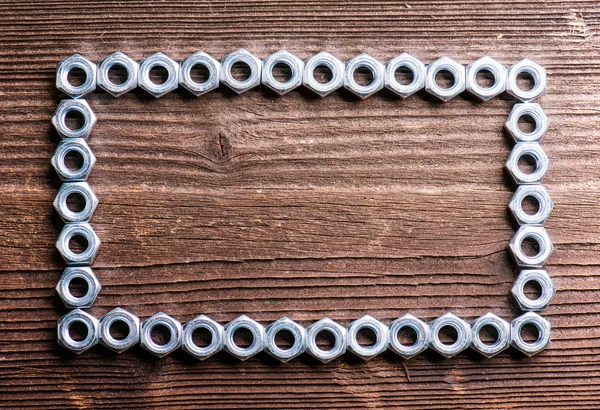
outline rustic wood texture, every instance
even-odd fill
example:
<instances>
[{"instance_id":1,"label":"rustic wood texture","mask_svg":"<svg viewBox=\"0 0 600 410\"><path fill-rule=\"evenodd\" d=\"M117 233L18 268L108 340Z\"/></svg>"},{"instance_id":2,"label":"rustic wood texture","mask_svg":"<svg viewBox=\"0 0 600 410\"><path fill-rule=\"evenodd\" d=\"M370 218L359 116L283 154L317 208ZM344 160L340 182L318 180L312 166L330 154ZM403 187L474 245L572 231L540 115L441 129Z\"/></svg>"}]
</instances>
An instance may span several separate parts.
<instances>
[{"instance_id":1,"label":"rustic wood texture","mask_svg":"<svg viewBox=\"0 0 600 410\"><path fill-rule=\"evenodd\" d=\"M592 1L376 1L223 1L173 2L1 2L0 17L0 408L70 409L161 408L247 408L566 409L600 408L600 274L600 160L600 39L600 3ZM179 59L199 49L218 57L242 46L262 57L283 47L303 58L323 49L345 59L364 51L384 61L405 50L428 62L446 54L465 64L487 54L508 65L531 56L549 70L548 94L540 100L552 122L543 145L553 163L545 182L556 206L546 225L557 247L547 267L559 290L546 315L554 327L551 348L531 359L510 350L486 361L472 351L447 360L429 352L407 361L388 353L365 364L349 354L326 365L303 356L283 366L262 354L241 364L223 353L200 363L181 351L159 360L137 348L118 356L99 346L77 358L56 346L56 319L66 312L53 289L63 267L53 245L61 226L51 204L59 184L48 162L59 139L49 120L62 95L54 89L55 64L76 51L95 61L118 49L137 59L159 50ZM506 209L514 187L502 168L512 144L501 128L513 102L507 95L484 104L464 95L443 106L422 93L403 101L384 91L363 102L342 91L320 100L301 88L281 98L259 88L240 96L222 89L197 99L181 90L156 101L140 90L117 99L99 91L88 98L99 119L89 143L99 159L90 180L101 202L92 222L104 244L94 267L104 287L91 313L99 316L120 305L143 318L162 310L185 322L201 312L225 323L243 312L264 323L286 315L306 324L326 315L345 324L367 312L387 322L409 311L427 321L449 310L470 320L490 310L508 319L519 314L509 295L515 272L506 247L515 227Z\"/></svg>"}]
</instances>

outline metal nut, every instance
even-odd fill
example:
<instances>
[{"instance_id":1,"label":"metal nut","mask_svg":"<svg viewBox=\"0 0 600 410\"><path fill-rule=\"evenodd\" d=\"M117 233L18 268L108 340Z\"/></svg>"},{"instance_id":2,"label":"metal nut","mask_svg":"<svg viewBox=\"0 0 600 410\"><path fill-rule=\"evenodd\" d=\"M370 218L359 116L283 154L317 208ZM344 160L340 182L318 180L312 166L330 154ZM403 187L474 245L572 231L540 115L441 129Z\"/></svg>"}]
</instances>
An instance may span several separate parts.
<instances>
[{"instance_id":1,"label":"metal nut","mask_svg":"<svg viewBox=\"0 0 600 410\"><path fill-rule=\"evenodd\" d=\"M344 63L334 56L324 51L322 51L306 60L304 66L303 85L321 97L324 97L334 91L342 87L344 83L345 71ZM316 80L314 76L315 69L322 66L326 67L331 71L332 77L328 82L322 83Z\"/></svg>"},{"instance_id":2,"label":"metal nut","mask_svg":"<svg viewBox=\"0 0 600 410\"><path fill-rule=\"evenodd\" d=\"M536 313L532 312L527 312L511 321L511 345L518 350L527 355L530 356L534 355L547 348L550 343L551 326L549 321ZM537 340L533 342L528 342L523 339L521 332L523 327L528 324L532 324L537 328L538 334Z\"/></svg>"},{"instance_id":3,"label":"metal nut","mask_svg":"<svg viewBox=\"0 0 600 410\"><path fill-rule=\"evenodd\" d=\"M468 65L466 68L466 90L478 98L484 101L487 101L497 96L506 90L507 74L507 68L491 57L485 56ZM494 76L494 83L489 87L482 87L477 81L477 74L482 71L488 71Z\"/></svg>"},{"instance_id":4,"label":"metal nut","mask_svg":"<svg viewBox=\"0 0 600 410\"><path fill-rule=\"evenodd\" d=\"M58 294L67 308L90 308L94 303L101 289L101 285L91 269L88 267L67 267L64 271L56 286L56 290ZM85 281L87 285L87 290L85 294L81 296L76 296L71 293L70 288L70 284L75 279L81 279Z\"/></svg>"},{"instance_id":5,"label":"metal nut","mask_svg":"<svg viewBox=\"0 0 600 410\"><path fill-rule=\"evenodd\" d=\"M521 271L521 272L515 281L512 289L512 293L521 310L526 311L539 311L543 310L548 306L555 294L556 290L552 280L546 271L541 269L527 269ZM531 299L526 296L524 290L525 285L532 281L536 282L540 285L541 291L540 297L536 299Z\"/></svg>"},{"instance_id":6,"label":"metal nut","mask_svg":"<svg viewBox=\"0 0 600 410\"><path fill-rule=\"evenodd\" d=\"M96 116L87 102L87 101L79 99L73 100L62 100L59 104L52 118L52 122L57 131L62 138L83 138L87 140L97 120ZM83 117L83 125L77 129L70 129L66 123L66 118L69 113L74 111L79 112Z\"/></svg>"},{"instance_id":7,"label":"metal nut","mask_svg":"<svg viewBox=\"0 0 600 410\"><path fill-rule=\"evenodd\" d=\"M96 161L96 158L83 138L70 138L61 140L56 149L54 154L51 159L51 163L62 181L86 181ZM77 154L81 159L81 165L79 169L73 170L68 167L66 163L66 157L73 153Z\"/></svg>"},{"instance_id":8,"label":"metal nut","mask_svg":"<svg viewBox=\"0 0 600 410\"><path fill-rule=\"evenodd\" d=\"M537 184L541 183L550 165L550 160L542 148L539 143L517 143L514 147L506 163L506 168L517 184ZM530 173L526 173L519 168L519 160L522 158L527 156L533 158L536 164L534 171Z\"/></svg>"},{"instance_id":9,"label":"metal nut","mask_svg":"<svg viewBox=\"0 0 600 410\"><path fill-rule=\"evenodd\" d=\"M160 312L143 321L141 325L140 342L140 347L161 358L167 355L181 347L182 341L182 327L180 322L168 315L162 312ZM151 334L153 329L158 326L161 326L168 330L170 335L169 340L164 344L159 344L154 341Z\"/></svg>"},{"instance_id":10,"label":"metal nut","mask_svg":"<svg viewBox=\"0 0 600 410\"><path fill-rule=\"evenodd\" d=\"M389 60L385 65L385 76L384 83L385 87L402 97L405 98L419 91L424 88L425 84L426 68L423 62L422 62L408 53L403 53ZM396 80L396 71L401 68L406 68L412 72L412 81L408 84L402 84Z\"/></svg>"},{"instance_id":11,"label":"metal nut","mask_svg":"<svg viewBox=\"0 0 600 410\"><path fill-rule=\"evenodd\" d=\"M306 351L310 355L324 363L326 363L340 356L346 352L347 346L347 329L327 317L310 325L306 330L307 334ZM316 338L318 334L325 331L332 334L335 340L334 345L330 350L322 350L316 343Z\"/></svg>"},{"instance_id":12,"label":"metal nut","mask_svg":"<svg viewBox=\"0 0 600 410\"><path fill-rule=\"evenodd\" d=\"M430 323L431 334L430 335L430 347L444 357L449 358L463 351L469 347L472 341L470 325L465 321L451 313L446 313ZM439 337L440 330L446 326L454 328L457 334L457 337L455 342L451 344L446 344L441 341Z\"/></svg>"},{"instance_id":13,"label":"metal nut","mask_svg":"<svg viewBox=\"0 0 600 410\"><path fill-rule=\"evenodd\" d=\"M261 71L262 65L261 60L248 51L242 48L224 56L221 62L221 82L230 88L236 93L240 94L259 85L261 80ZM247 64L250 69L250 74L248 78L242 81L240 81L234 78L231 72L233 65L239 62Z\"/></svg>"},{"instance_id":14,"label":"metal nut","mask_svg":"<svg viewBox=\"0 0 600 410\"><path fill-rule=\"evenodd\" d=\"M520 103L514 105L507 119L505 126L507 130L514 139L516 143L525 142L539 142L543 137L549 127L549 120L540 105L536 103ZM524 117L530 117L535 123L535 129L531 132L524 132L519 128L518 120Z\"/></svg>"},{"instance_id":15,"label":"metal nut","mask_svg":"<svg viewBox=\"0 0 600 410\"><path fill-rule=\"evenodd\" d=\"M511 240L509 244L510 249L516 262L519 267L534 267L541 268L549 257L553 250L553 244L546 231L543 227L531 225L522 225ZM522 248L523 242L527 239L532 239L538 244L539 250L537 254L532 256L526 255Z\"/></svg>"},{"instance_id":16,"label":"metal nut","mask_svg":"<svg viewBox=\"0 0 600 410\"><path fill-rule=\"evenodd\" d=\"M364 360L368 360L378 355L387 349L389 340L388 335L388 327L378 320L368 315L365 315L360 318L350 323L347 328L347 334L348 350ZM366 346L359 343L357 339L358 334L361 329L369 329L375 334L375 342L371 345Z\"/></svg>"},{"instance_id":17,"label":"metal nut","mask_svg":"<svg viewBox=\"0 0 600 410\"><path fill-rule=\"evenodd\" d=\"M262 84L279 94L282 95L302 85L303 80L304 62L296 56L285 50L281 50L272 54L262 61ZM273 73L273 68L279 64L285 64L291 69L291 77L286 82L281 82L274 78Z\"/></svg>"},{"instance_id":18,"label":"metal nut","mask_svg":"<svg viewBox=\"0 0 600 410\"><path fill-rule=\"evenodd\" d=\"M519 186L512 198L512 199L508 206L516 220L520 225L528 224L533 225L543 225L551 212L554 205L547 191L542 185L537 184L535 185L525 185ZM538 202L538 211L534 214L529 214L523 210L523 200L530 197L533 198Z\"/></svg>"},{"instance_id":19,"label":"metal nut","mask_svg":"<svg viewBox=\"0 0 600 410\"><path fill-rule=\"evenodd\" d=\"M56 88L62 92L73 98L78 98L90 93L96 89L96 65L84 57L78 54L75 54L65 59L57 65L56 84ZM80 69L84 71L86 77L84 82L80 85L72 85L68 80L68 73L74 69Z\"/></svg>"},{"instance_id":20,"label":"metal nut","mask_svg":"<svg viewBox=\"0 0 600 410\"><path fill-rule=\"evenodd\" d=\"M88 222L91 218L98 204L98 200L92 189L87 182L64 182L60 188L57 194L53 204L58 214L64 222ZM75 212L68 208L67 199L74 194L79 194L84 200L85 205L81 211Z\"/></svg>"},{"instance_id":21,"label":"metal nut","mask_svg":"<svg viewBox=\"0 0 600 410\"><path fill-rule=\"evenodd\" d=\"M57 323L57 332L58 334L57 341L59 345L71 351L76 354L80 354L97 344L99 340L99 323L97 319L79 308L68 313L60 318ZM73 339L70 333L70 328L75 323L82 323L87 328L87 335L81 340L77 340Z\"/></svg>"},{"instance_id":22,"label":"metal nut","mask_svg":"<svg viewBox=\"0 0 600 410\"><path fill-rule=\"evenodd\" d=\"M139 64L122 52L116 52L101 60L98 67L97 80L98 86L106 91L114 97L118 97L136 88L138 83ZM122 83L118 84L111 81L109 77L109 71L116 66L123 67L127 73L127 78Z\"/></svg>"},{"instance_id":23,"label":"metal nut","mask_svg":"<svg viewBox=\"0 0 600 410\"><path fill-rule=\"evenodd\" d=\"M413 357L426 350L429 346L430 334L430 330L429 325L410 314L407 314L393 321L389 326L389 345L391 349L401 356L406 359ZM398 337L399 331L404 328L411 328L415 333L415 342L411 345L406 345L402 344Z\"/></svg>"},{"instance_id":24,"label":"metal nut","mask_svg":"<svg viewBox=\"0 0 600 410\"><path fill-rule=\"evenodd\" d=\"M264 344L264 328L262 325L245 315L243 315L224 325L224 351L241 360L246 360L263 350ZM234 340L234 334L240 329L247 329L252 335L252 343L246 347L241 347L236 344Z\"/></svg>"},{"instance_id":25,"label":"metal nut","mask_svg":"<svg viewBox=\"0 0 600 410\"><path fill-rule=\"evenodd\" d=\"M466 72L465 67L461 64L448 57L442 57L427 66L425 86L425 90L430 94L445 102L446 102L466 90L466 80L465 82ZM447 71L453 75L454 82L452 86L448 88L443 88L436 83L436 75L442 71Z\"/></svg>"},{"instance_id":26,"label":"metal nut","mask_svg":"<svg viewBox=\"0 0 600 410\"><path fill-rule=\"evenodd\" d=\"M100 321L100 343L110 349L118 353L122 353L124 351L137 344L140 340L140 321L138 317L127 311L121 308L116 308L103 316ZM123 339L117 339L111 335L111 326L118 322L123 322L128 328L128 333Z\"/></svg>"},{"instance_id":27,"label":"metal nut","mask_svg":"<svg viewBox=\"0 0 600 410\"><path fill-rule=\"evenodd\" d=\"M188 90L193 94L198 96L218 88L220 80L221 64L215 59L207 53L201 51L193 54L188 57L180 63L180 73L179 84ZM208 77L204 82L199 83L194 80L191 75L192 68L199 65L204 66L208 71Z\"/></svg>"},{"instance_id":28,"label":"metal nut","mask_svg":"<svg viewBox=\"0 0 600 410\"><path fill-rule=\"evenodd\" d=\"M183 326L182 349L183 350L198 359L203 360L222 350L224 345L223 326L205 315L200 315L188 322ZM210 332L211 336L211 340L209 344L205 346L198 346L193 339L193 334L198 329L204 329Z\"/></svg>"},{"instance_id":29,"label":"metal nut","mask_svg":"<svg viewBox=\"0 0 600 410\"><path fill-rule=\"evenodd\" d=\"M365 53L363 53L347 61L345 65L344 87L362 99L367 98L380 90L384 87L384 74L385 70L383 64L379 61ZM358 84L354 78L354 73L361 68L366 68L372 73L373 79L369 84L364 85Z\"/></svg>"},{"instance_id":30,"label":"metal nut","mask_svg":"<svg viewBox=\"0 0 600 410\"><path fill-rule=\"evenodd\" d=\"M472 333L472 343L471 347L486 357L492 357L508 348L511 342L510 333L510 326L508 322L492 313L488 312L488 313L474 320L471 325ZM491 326L497 331L497 338L495 342L491 344L486 343L481 340L481 330L486 326Z\"/></svg>"},{"instance_id":31,"label":"metal nut","mask_svg":"<svg viewBox=\"0 0 600 410\"><path fill-rule=\"evenodd\" d=\"M268 354L284 363L304 353L306 346L306 331L303 326L286 317L284 317L265 327L265 334L264 351ZM288 331L294 338L294 342L290 348L283 349L276 344L275 337L280 331Z\"/></svg>"},{"instance_id":32,"label":"metal nut","mask_svg":"<svg viewBox=\"0 0 600 410\"><path fill-rule=\"evenodd\" d=\"M143 89L156 98L160 98L168 93L177 89L179 82L179 64L161 52L158 52L141 61L139 67L138 86ZM161 84L154 83L150 78L150 71L156 67L162 67L167 71L168 75L167 79Z\"/></svg>"},{"instance_id":33,"label":"metal nut","mask_svg":"<svg viewBox=\"0 0 600 410\"><path fill-rule=\"evenodd\" d=\"M533 100L544 94L546 90L546 70L539 64L527 58L516 63L508 69L507 88L507 92L516 98L524 102L528 102ZM530 90L524 90L520 89L517 84L517 77L524 72L530 74L533 79L534 85Z\"/></svg>"},{"instance_id":34,"label":"metal nut","mask_svg":"<svg viewBox=\"0 0 600 410\"><path fill-rule=\"evenodd\" d=\"M56 245L59 252L65 261L69 266L74 265L91 265L96 256L100 246L100 240L89 223L66 223L58 238ZM82 253L76 253L71 250L69 246L70 240L78 236L83 237L87 242L87 247Z\"/></svg>"}]
</instances>

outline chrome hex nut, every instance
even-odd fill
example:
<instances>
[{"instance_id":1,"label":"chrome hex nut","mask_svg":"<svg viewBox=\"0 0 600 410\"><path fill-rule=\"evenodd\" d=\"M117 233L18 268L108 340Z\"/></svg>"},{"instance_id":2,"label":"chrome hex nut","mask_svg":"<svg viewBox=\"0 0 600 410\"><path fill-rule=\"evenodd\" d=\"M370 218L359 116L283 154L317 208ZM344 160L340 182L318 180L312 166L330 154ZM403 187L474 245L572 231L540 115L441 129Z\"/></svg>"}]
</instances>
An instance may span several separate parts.
<instances>
[{"instance_id":1,"label":"chrome hex nut","mask_svg":"<svg viewBox=\"0 0 600 410\"><path fill-rule=\"evenodd\" d=\"M322 362L326 363L340 356L346 352L347 346L347 329L327 317L314 323L307 328L307 341L306 352L310 355ZM332 334L335 340L334 345L330 350L323 350L317 345L316 340L317 335L322 332L328 332Z\"/></svg>"},{"instance_id":2,"label":"chrome hex nut","mask_svg":"<svg viewBox=\"0 0 600 410\"><path fill-rule=\"evenodd\" d=\"M345 66L343 62L334 56L324 51L322 51L306 60L304 66L303 85L321 97L323 97L340 88L344 85L345 71ZM331 72L331 79L324 83L317 80L314 75L315 69L319 67L327 67Z\"/></svg>"},{"instance_id":3,"label":"chrome hex nut","mask_svg":"<svg viewBox=\"0 0 600 410\"><path fill-rule=\"evenodd\" d=\"M527 58L525 58L512 66L508 69L507 78L507 92L517 99L527 103L543 95L546 91L546 70L539 64ZM524 90L518 87L517 83L518 75L526 73L532 77L534 84L532 88L528 90Z\"/></svg>"},{"instance_id":4,"label":"chrome hex nut","mask_svg":"<svg viewBox=\"0 0 600 410\"><path fill-rule=\"evenodd\" d=\"M127 311L121 308L116 308L103 316L100 321L100 343L110 349L118 353L121 353L140 342L140 321L138 317ZM119 322L124 323L128 329L128 333L124 338L120 339L115 338L111 333L111 326Z\"/></svg>"},{"instance_id":5,"label":"chrome hex nut","mask_svg":"<svg viewBox=\"0 0 600 410\"><path fill-rule=\"evenodd\" d=\"M88 267L67 267L63 272L63 273L55 288L59 296L67 308L88 308L92 307L101 289L101 285L92 270ZM72 295L70 288L70 283L76 279L80 279L86 282L87 286L87 290L85 294L81 296Z\"/></svg>"},{"instance_id":6,"label":"chrome hex nut","mask_svg":"<svg viewBox=\"0 0 600 410\"><path fill-rule=\"evenodd\" d=\"M522 225L510 241L509 247L518 266L521 267L527 267L540 268L543 266L553 250L553 244L546 230L542 226L526 225ZM526 239L530 239L536 242L539 249L536 255L530 256L525 253L522 248L523 243Z\"/></svg>"},{"instance_id":7,"label":"chrome hex nut","mask_svg":"<svg viewBox=\"0 0 600 410\"><path fill-rule=\"evenodd\" d=\"M51 159L51 163L59 177L63 181L86 181L96 161L96 158L87 143L83 138L69 138L61 140L56 149L54 154ZM76 154L81 160L81 166L77 169L73 170L66 164L66 157L71 154Z\"/></svg>"},{"instance_id":8,"label":"chrome hex nut","mask_svg":"<svg viewBox=\"0 0 600 410\"><path fill-rule=\"evenodd\" d=\"M446 102L465 91L466 87L466 70L463 65L448 57L442 57L427 66L425 86L425 90L432 95L444 102ZM447 71L454 77L454 84L446 89L438 85L436 81L436 75L442 71Z\"/></svg>"},{"instance_id":9,"label":"chrome hex nut","mask_svg":"<svg viewBox=\"0 0 600 410\"><path fill-rule=\"evenodd\" d=\"M242 361L246 360L263 350L264 344L264 328L262 325L245 315L243 315L224 325L224 346L223 350ZM252 335L252 343L246 347L242 347L237 345L234 340L234 334L240 329L247 329Z\"/></svg>"},{"instance_id":10,"label":"chrome hex nut","mask_svg":"<svg viewBox=\"0 0 600 410\"><path fill-rule=\"evenodd\" d=\"M241 48L223 57L221 64L221 82L237 93L240 94L259 85L261 80L261 73L262 65L261 60L245 49ZM248 78L242 81L235 79L232 74L231 70L234 64L239 62L244 63L250 68L250 74Z\"/></svg>"},{"instance_id":11,"label":"chrome hex nut","mask_svg":"<svg viewBox=\"0 0 600 410\"><path fill-rule=\"evenodd\" d=\"M536 313L532 312L527 312L522 315L512 320L510 324L511 326L511 345L516 349L529 356L535 355L549 346L550 342L551 326L550 322ZM538 337L536 341L530 342L524 340L521 333L524 326L529 324L534 325L538 332Z\"/></svg>"},{"instance_id":12,"label":"chrome hex nut","mask_svg":"<svg viewBox=\"0 0 600 410\"><path fill-rule=\"evenodd\" d=\"M96 64L78 54L74 54L61 62L57 65L56 84L56 88L62 92L73 98L78 98L90 93L96 89L97 82L96 75ZM73 85L69 82L68 77L69 73L75 69L82 69L86 77L84 82L80 85Z\"/></svg>"},{"instance_id":13,"label":"chrome hex nut","mask_svg":"<svg viewBox=\"0 0 600 410\"><path fill-rule=\"evenodd\" d=\"M491 57L485 56L468 65L466 69L466 90L478 98L483 101L487 101L497 96L506 90L507 74L507 68ZM477 81L477 74L482 71L488 71L494 76L494 83L489 87L482 87Z\"/></svg>"},{"instance_id":14,"label":"chrome hex nut","mask_svg":"<svg viewBox=\"0 0 600 410\"><path fill-rule=\"evenodd\" d=\"M57 323L57 331L58 335L57 340L58 344L76 354L80 354L97 344L99 341L99 323L97 319L89 314L80 309L75 309L59 319ZM81 323L86 327L87 333L82 340L74 340L70 333L70 328L75 323Z\"/></svg>"},{"instance_id":15,"label":"chrome hex nut","mask_svg":"<svg viewBox=\"0 0 600 410\"><path fill-rule=\"evenodd\" d=\"M179 84L195 95L199 96L213 90L218 88L220 80L221 64L215 59L207 53L201 51L193 54L188 57L180 63L180 73ZM196 66L204 66L208 72L208 77L204 82L200 83L196 82L192 77L192 69Z\"/></svg>"},{"instance_id":16,"label":"chrome hex nut","mask_svg":"<svg viewBox=\"0 0 600 410\"><path fill-rule=\"evenodd\" d=\"M97 120L96 116L87 102L87 101L79 99L73 100L62 100L59 104L52 118L52 123L61 137L62 138L82 138L87 140ZM66 122L67 115L72 112L77 112L81 114L83 118L83 125L77 129L70 129Z\"/></svg>"},{"instance_id":17,"label":"chrome hex nut","mask_svg":"<svg viewBox=\"0 0 600 410\"><path fill-rule=\"evenodd\" d=\"M161 358L167 355L181 347L182 341L182 327L180 322L168 315L162 312L160 312L144 320L141 325L140 342L140 346L156 356ZM156 326L161 326L168 330L170 335L168 341L164 344L157 344L152 338L152 331Z\"/></svg>"},{"instance_id":18,"label":"chrome hex nut","mask_svg":"<svg viewBox=\"0 0 600 410\"><path fill-rule=\"evenodd\" d=\"M550 303L555 294L556 290L552 280L546 271L542 269L526 269L521 271L521 272L515 281L512 289L512 293L521 310L526 311L540 311L545 309ZM539 284L541 289L540 297L536 299L530 299L525 293L525 285L530 282L535 282Z\"/></svg>"},{"instance_id":19,"label":"chrome hex nut","mask_svg":"<svg viewBox=\"0 0 600 410\"><path fill-rule=\"evenodd\" d=\"M449 358L465 350L470 346L472 341L471 328L467 322L451 313L446 313L430 323L431 334L430 347L431 348L443 356ZM441 341L439 337L440 330L447 326L452 328L456 331L457 335L456 341L451 344L446 344Z\"/></svg>"},{"instance_id":20,"label":"chrome hex nut","mask_svg":"<svg viewBox=\"0 0 600 410\"><path fill-rule=\"evenodd\" d=\"M65 224L58 238L56 245L59 252L65 261L69 266L78 265L91 265L97 254L100 246L100 240L89 223L78 223L69 223ZM83 237L87 242L87 248L79 254L70 249L70 240L76 237Z\"/></svg>"},{"instance_id":21,"label":"chrome hex nut","mask_svg":"<svg viewBox=\"0 0 600 410\"><path fill-rule=\"evenodd\" d=\"M141 61L139 67L138 82L138 86L143 89L154 97L159 98L178 88L179 80L179 64L166 55L161 52L158 52ZM150 78L150 71L156 67L162 67L167 71L168 75L167 79L161 84L154 83Z\"/></svg>"},{"instance_id":22,"label":"chrome hex nut","mask_svg":"<svg viewBox=\"0 0 600 410\"><path fill-rule=\"evenodd\" d=\"M262 84L269 88L280 95L282 95L302 85L303 80L304 62L296 56L285 50L281 50L272 54L263 60L262 73ZM273 73L273 68L279 64L285 64L291 69L291 77L286 82L281 82L274 78Z\"/></svg>"},{"instance_id":23,"label":"chrome hex nut","mask_svg":"<svg viewBox=\"0 0 600 410\"><path fill-rule=\"evenodd\" d=\"M505 350L509 347L511 342L510 333L510 326L508 322L492 313L488 312L488 313L474 320L471 325L472 333L472 342L471 347L486 357L492 357ZM486 343L481 340L481 330L486 326L491 326L497 331L497 338L495 342L491 344Z\"/></svg>"},{"instance_id":24,"label":"chrome hex nut","mask_svg":"<svg viewBox=\"0 0 600 410\"><path fill-rule=\"evenodd\" d=\"M399 355L406 359L409 359L424 351L429 347L430 335L430 328L428 324L409 314L407 314L393 321L389 326L389 345L391 349ZM411 345L406 345L402 344L398 337L399 331L404 328L411 328L415 333L415 342Z\"/></svg>"},{"instance_id":25,"label":"chrome hex nut","mask_svg":"<svg viewBox=\"0 0 600 410\"><path fill-rule=\"evenodd\" d=\"M265 334L264 351L268 354L284 363L304 353L306 346L306 332L303 326L286 317L284 317L264 327L265 329ZM280 331L287 331L294 337L294 342L290 348L283 349L276 344L275 337Z\"/></svg>"},{"instance_id":26,"label":"chrome hex nut","mask_svg":"<svg viewBox=\"0 0 600 410\"><path fill-rule=\"evenodd\" d=\"M203 360L222 350L224 345L224 335L223 326L205 315L200 315L188 322L183 327L183 333L182 350L183 350L198 359ZM211 333L211 340L209 344L205 346L200 346L195 343L193 339L193 333L199 329L204 329Z\"/></svg>"},{"instance_id":27,"label":"chrome hex nut","mask_svg":"<svg viewBox=\"0 0 600 410\"><path fill-rule=\"evenodd\" d=\"M363 53L347 61L345 67L344 87L362 99L367 98L379 91L384 87L385 78L384 77L385 70L383 64L379 61L365 53ZM358 84L354 78L354 74L359 68L364 68L369 70L372 73L373 79L369 84L364 85Z\"/></svg>"},{"instance_id":28,"label":"chrome hex nut","mask_svg":"<svg viewBox=\"0 0 600 410\"><path fill-rule=\"evenodd\" d=\"M388 331L388 327L378 320L368 315L364 315L364 316L350 323L347 328L347 334L348 350L364 360L368 360L378 355L386 350L389 342ZM357 339L359 331L365 329L369 329L375 334L375 342L370 346L361 345Z\"/></svg>"},{"instance_id":29,"label":"chrome hex nut","mask_svg":"<svg viewBox=\"0 0 600 410\"><path fill-rule=\"evenodd\" d=\"M549 127L549 120L540 105L536 103L520 103L514 105L509 115L505 124L505 127L516 143L525 142L539 142L543 137ZM518 121L523 117L532 119L535 124L534 130L531 132L525 132L520 129Z\"/></svg>"},{"instance_id":30,"label":"chrome hex nut","mask_svg":"<svg viewBox=\"0 0 600 410\"><path fill-rule=\"evenodd\" d=\"M425 84L426 68L423 62L422 62L408 53L403 53L389 60L385 65L385 87L400 96L405 98L424 88ZM401 84L396 78L396 71L401 68L409 69L412 73L412 81L408 84Z\"/></svg>"},{"instance_id":31,"label":"chrome hex nut","mask_svg":"<svg viewBox=\"0 0 600 410\"><path fill-rule=\"evenodd\" d=\"M136 88L138 84L139 64L122 52L116 52L101 60L98 67L97 80L98 86L106 91L114 97L118 97ZM121 83L119 84L113 83L109 77L109 71L114 67L119 67L119 66L124 68L127 73L127 78Z\"/></svg>"},{"instance_id":32,"label":"chrome hex nut","mask_svg":"<svg viewBox=\"0 0 600 410\"><path fill-rule=\"evenodd\" d=\"M550 165L550 160L538 142L534 143L516 143L506 163L506 168L513 178L516 183L520 185L529 184L537 184L541 183ZM531 157L535 162L535 169L530 173L526 173L519 168L519 160L524 157Z\"/></svg>"},{"instance_id":33,"label":"chrome hex nut","mask_svg":"<svg viewBox=\"0 0 600 410\"><path fill-rule=\"evenodd\" d=\"M61 185L53 204L58 214L64 222L88 222L91 218L98 204L98 199L92 189L87 182L66 182ZM83 210L75 212L70 209L67 203L68 198L72 195L80 195L83 199L85 204Z\"/></svg>"},{"instance_id":34,"label":"chrome hex nut","mask_svg":"<svg viewBox=\"0 0 600 410\"><path fill-rule=\"evenodd\" d=\"M521 225L529 224L530 225L543 225L550 214L554 205L547 191L542 185L537 184L535 185L523 185L518 187L509 205L509 207L516 221ZM522 206L523 202L527 198L534 198L538 204L538 211L534 214L530 214L524 211Z\"/></svg>"}]
</instances>

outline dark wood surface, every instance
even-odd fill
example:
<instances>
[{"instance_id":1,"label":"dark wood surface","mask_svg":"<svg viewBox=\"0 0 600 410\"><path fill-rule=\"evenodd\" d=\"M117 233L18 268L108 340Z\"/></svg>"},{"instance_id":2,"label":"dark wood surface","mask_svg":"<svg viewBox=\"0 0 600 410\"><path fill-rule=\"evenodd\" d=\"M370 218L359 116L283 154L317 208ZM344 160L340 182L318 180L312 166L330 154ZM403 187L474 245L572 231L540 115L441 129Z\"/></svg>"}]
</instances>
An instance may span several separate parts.
<instances>
[{"instance_id":1,"label":"dark wood surface","mask_svg":"<svg viewBox=\"0 0 600 410\"><path fill-rule=\"evenodd\" d=\"M600 275L600 190L600 52L600 4L592 1L568 1L280 2L270 1L103 2L1 2L0 15L0 408L170 408L248 408L565 409L600 408ZM95 61L118 49L137 59L160 50L177 59L203 49L218 58L242 46L262 57L283 47L304 58L324 49L344 60L364 51L384 61L405 50L428 62L446 54L465 64L487 54L508 65L531 56L548 69L548 94L540 100L552 122L543 144L553 163L545 182L556 206L546 225L557 247L547 267L559 290L546 315L553 327L551 348L530 359L511 350L487 360L470 351L448 360L428 351L408 362L388 353L365 363L348 354L326 365L303 356L283 366L262 354L241 364L223 353L200 363L181 351L159 360L137 348L118 356L99 346L76 358L55 345L57 318L66 312L53 289L63 267L53 245L61 226L51 204L59 184L48 162L59 139L49 121L62 95L54 89L55 64L76 51ZM119 305L144 318L162 310L185 322L201 312L225 323L243 312L264 323L286 315L306 325L326 315L344 324L366 313L388 322L409 311L427 321L449 310L470 320L490 310L510 320L519 313L508 294L516 273L506 248L515 228L506 208L514 187L502 168L512 145L501 128L513 102L507 95L484 104L464 95L443 106L422 93L404 101L384 92L362 102L343 91L321 100L302 89L281 98L258 88L238 97L224 89L196 99L182 90L155 101L140 90L117 99L99 91L88 98L99 120L89 141L98 159L90 181L101 202L92 223L104 243L94 268L104 287L91 312L98 317Z\"/></svg>"}]
</instances>

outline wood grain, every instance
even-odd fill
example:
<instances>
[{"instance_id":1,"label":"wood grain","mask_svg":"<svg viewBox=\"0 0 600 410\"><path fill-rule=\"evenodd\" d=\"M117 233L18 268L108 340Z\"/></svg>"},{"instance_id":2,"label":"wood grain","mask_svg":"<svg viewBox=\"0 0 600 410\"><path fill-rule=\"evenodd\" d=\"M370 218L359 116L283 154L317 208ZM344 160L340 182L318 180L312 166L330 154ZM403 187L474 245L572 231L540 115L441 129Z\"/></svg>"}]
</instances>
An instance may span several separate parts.
<instances>
[{"instance_id":1,"label":"wood grain","mask_svg":"<svg viewBox=\"0 0 600 410\"><path fill-rule=\"evenodd\" d=\"M599 408L600 388L600 234L600 39L600 4L592 1L310 1L220 1L2 2L0 8L0 409L233 408L580 409ZM76 358L56 346L55 320L65 312L53 289L63 267L53 245L61 226L51 204L59 184L48 162L59 139L49 121L62 96L54 88L54 64L77 51L95 61L119 49L137 60L160 49L178 60L199 49L219 57L242 46L262 57L283 47L303 58L324 49L344 60L364 51L384 61L405 50L428 62L446 54L465 64L487 54L508 65L524 57L534 58L549 70L548 94L540 100L552 122L543 145L553 163L545 182L556 206L546 225L557 247L547 267L559 290L546 315L554 327L551 348L531 359L510 350L486 361L472 351L447 360L429 352L407 361L388 353L365 364L350 354L323 366L305 355L283 366L262 354L241 364L224 353L199 363L181 351L159 360L137 348L118 356L99 346ZM515 227L506 209L513 187L502 168L512 144L501 128L513 102L507 95L484 104L464 95L443 106L423 94L401 101L385 91L363 102L342 91L320 100L301 88L281 98L258 88L240 96L222 89L197 99L181 90L156 101L138 90L117 100L100 91L88 97L99 119L89 142L99 160L89 180L101 201L92 223L104 243L94 267L104 287L91 313L99 316L120 305L143 318L162 310L185 322L201 312L225 323L243 312L264 323L287 315L305 325L326 315L345 324L367 312L387 322L409 311L427 321L449 310L470 320L490 310L508 319L519 314L509 295L515 272L506 248Z\"/></svg>"}]
</instances>

